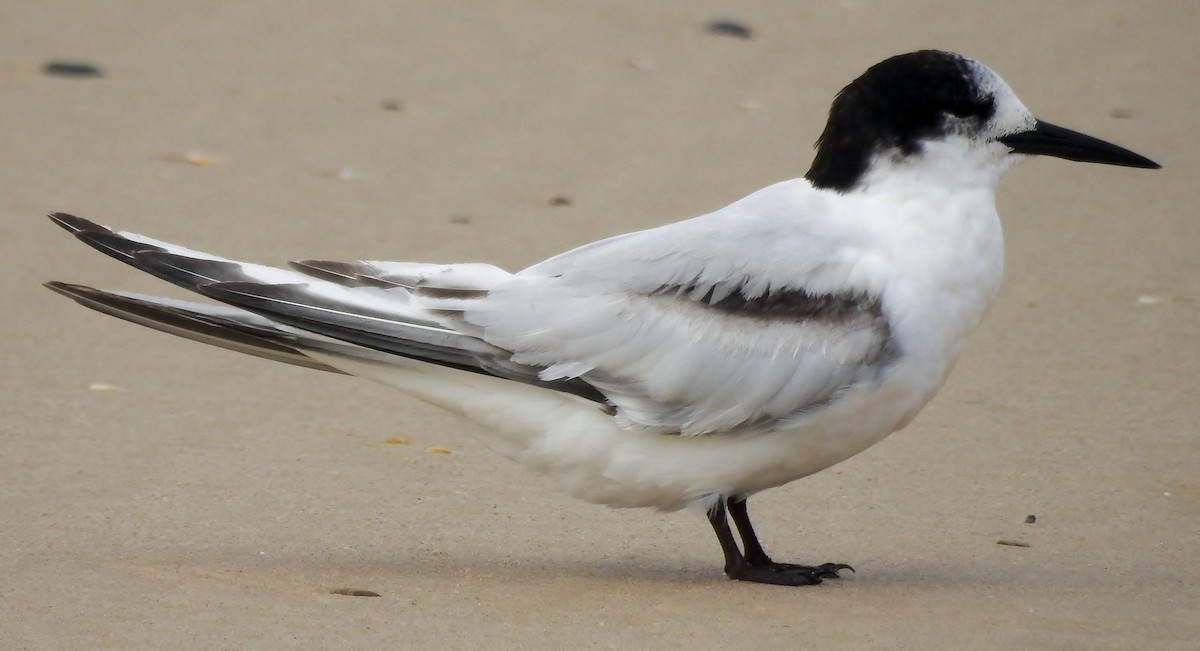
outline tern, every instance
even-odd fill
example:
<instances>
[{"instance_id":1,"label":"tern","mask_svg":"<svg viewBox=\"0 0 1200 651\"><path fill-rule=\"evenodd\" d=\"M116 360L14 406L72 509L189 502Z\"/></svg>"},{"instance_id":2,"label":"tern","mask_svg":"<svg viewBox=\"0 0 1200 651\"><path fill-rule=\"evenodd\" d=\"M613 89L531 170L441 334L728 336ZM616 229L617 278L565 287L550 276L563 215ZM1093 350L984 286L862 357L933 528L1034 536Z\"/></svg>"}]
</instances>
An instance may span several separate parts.
<instances>
[{"instance_id":1,"label":"tern","mask_svg":"<svg viewBox=\"0 0 1200 651\"><path fill-rule=\"evenodd\" d=\"M1001 285L1004 241L994 199L998 179L1014 162L1031 155L1138 168L1160 167L1130 150L1036 119L996 73L971 58L927 49L890 58L873 66L837 94L806 176L773 184L708 215L589 243L513 274L488 264L302 260L285 269L233 261L56 212L49 217L87 244L123 262L218 302L200 303L52 282L46 286L98 311L169 333L264 358L378 381L480 424L488 447L542 474L576 498L615 507L702 508L718 538L730 579L785 585L815 585L851 566L841 563L804 565L773 562L757 539L747 511L747 498L838 464L906 426L939 389Z\"/></svg>"}]
</instances>

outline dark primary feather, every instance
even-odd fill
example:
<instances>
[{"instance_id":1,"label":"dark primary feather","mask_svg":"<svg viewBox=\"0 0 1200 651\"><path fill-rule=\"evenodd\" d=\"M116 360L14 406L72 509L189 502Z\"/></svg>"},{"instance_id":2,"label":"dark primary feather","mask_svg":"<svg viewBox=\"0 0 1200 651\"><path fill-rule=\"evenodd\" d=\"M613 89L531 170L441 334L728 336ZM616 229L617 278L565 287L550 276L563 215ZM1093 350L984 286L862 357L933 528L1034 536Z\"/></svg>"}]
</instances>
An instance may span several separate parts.
<instances>
[{"instance_id":1,"label":"dark primary feather","mask_svg":"<svg viewBox=\"0 0 1200 651\"><path fill-rule=\"evenodd\" d=\"M193 289L197 284L214 281L218 276L215 271L207 276L196 273L182 273L178 270L165 266L153 266L145 263L148 255L165 253L165 249L159 246L133 240L123 236L106 227L66 213L54 213L49 216L53 221L74 234L80 241L105 254L161 279L186 289ZM224 264L223 273L242 276L235 263L222 263L218 261L205 261L215 265Z\"/></svg>"},{"instance_id":2,"label":"dark primary feather","mask_svg":"<svg viewBox=\"0 0 1200 651\"><path fill-rule=\"evenodd\" d=\"M511 362L511 352L487 343L473 336L456 332L431 319L399 318L395 314L326 298L309 291L301 284L269 284L250 279L237 268L237 264L157 251L137 253L140 266L202 294L294 327L376 350L467 371L487 374L577 395L597 402L606 403L604 395L582 379L543 381L537 374L543 369Z\"/></svg>"},{"instance_id":3,"label":"dark primary feather","mask_svg":"<svg viewBox=\"0 0 1200 651\"><path fill-rule=\"evenodd\" d=\"M58 282L48 282L46 287L77 302L81 305L124 320L189 339L268 359L319 370L342 373L338 370L303 354L300 350L321 348L310 341L306 342L299 337L252 321L245 312L241 318L233 308L191 304L190 309L180 304L169 304L151 299L104 291L85 286Z\"/></svg>"},{"instance_id":4,"label":"dark primary feather","mask_svg":"<svg viewBox=\"0 0 1200 651\"><path fill-rule=\"evenodd\" d=\"M198 286L196 291L225 303L237 306L299 328L379 350L453 365L474 366L471 362L479 355L508 354L476 338L454 332L442 327L402 321L392 315L334 301L328 301L307 291L303 284L269 284L254 282L217 282Z\"/></svg>"},{"instance_id":5,"label":"dark primary feather","mask_svg":"<svg viewBox=\"0 0 1200 651\"><path fill-rule=\"evenodd\" d=\"M307 275L329 281L347 287L371 287L390 288L404 286L374 274L364 273L367 267L365 263L358 263L323 260L300 260L287 263L294 269Z\"/></svg>"},{"instance_id":6,"label":"dark primary feather","mask_svg":"<svg viewBox=\"0 0 1200 651\"><path fill-rule=\"evenodd\" d=\"M283 324L368 348L435 364L541 386L607 404L605 396L581 378L543 381L537 374L543 369L510 361L511 353L472 336L456 332L431 319L409 318L403 321L395 315L347 304L326 301L297 285L262 283L243 272L240 263L172 253L162 247L130 239L103 226L69 214L55 213L49 217L82 241L112 257L183 288L203 294ZM215 344L256 355L313 368L326 368L315 360L309 364L274 356L279 346L298 354L304 349L327 350L318 340L281 341L279 331L264 338L264 332L249 333L247 324L217 323L202 313L185 314L166 305L140 303L134 299L79 286L56 283L47 286L87 307L198 341ZM362 273L362 263L338 263L326 261L304 261L293 266L318 278L353 288L399 289L398 284ZM254 344L251 351L237 344Z\"/></svg>"},{"instance_id":7,"label":"dark primary feather","mask_svg":"<svg viewBox=\"0 0 1200 651\"><path fill-rule=\"evenodd\" d=\"M49 216L55 222L70 232L83 242L95 249L109 256L136 267L134 258L136 253L143 250L163 250L162 248L139 242L135 242L116 234L112 230L84 219L63 213L55 213Z\"/></svg>"},{"instance_id":8,"label":"dark primary feather","mask_svg":"<svg viewBox=\"0 0 1200 651\"><path fill-rule=\"evenodd\" d=\"M434 328L417 323L401 321L385 313L372 313L356 306L348 306L333 301L325 302L296 285L229 282L203 285L196 288L200 293L298 328L368 348L466 371L486 374L576 395L603 404L608 399L593 386L579 378L545 381L539 377L540 368L511 361L512 352L491 345L479 339L441 327Z\"/></svg>"}]
</instances>

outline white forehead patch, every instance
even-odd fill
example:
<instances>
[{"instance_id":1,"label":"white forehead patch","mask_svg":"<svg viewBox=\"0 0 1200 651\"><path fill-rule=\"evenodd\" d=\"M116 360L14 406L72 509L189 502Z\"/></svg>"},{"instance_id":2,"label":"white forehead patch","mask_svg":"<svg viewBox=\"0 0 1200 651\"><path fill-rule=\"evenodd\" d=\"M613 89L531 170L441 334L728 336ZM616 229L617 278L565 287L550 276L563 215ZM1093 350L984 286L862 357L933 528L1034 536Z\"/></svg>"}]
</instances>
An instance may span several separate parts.
<instances>
[{"instance_id":1,"label":"white forehead patch","mask_svg":"<svg viewBox=\"0 0 1200 651\"><path fill-rule=\"evenodd\" d=\"M995 112L984 129L985 135L992 138L1033 129L1036 124L1036 119L1024 105L1002 78L988 67L972 59L966 59L972 71L977 87L982 93L991 95L995 103Z\"/></svg>"}]
</instances>

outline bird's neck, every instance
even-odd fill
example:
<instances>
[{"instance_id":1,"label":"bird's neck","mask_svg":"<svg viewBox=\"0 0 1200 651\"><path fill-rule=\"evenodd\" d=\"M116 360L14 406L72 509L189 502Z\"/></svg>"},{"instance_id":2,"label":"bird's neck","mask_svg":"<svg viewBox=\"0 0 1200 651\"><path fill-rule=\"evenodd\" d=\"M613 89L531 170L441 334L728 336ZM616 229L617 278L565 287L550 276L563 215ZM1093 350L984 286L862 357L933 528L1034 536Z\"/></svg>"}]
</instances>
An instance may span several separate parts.
<instances>
[{"instance_id":1,"label":"bird's neck","mask_svg":"<svg viewBox=\"0 0 1200 651\"><path fill-rule=\"evenodd\" d=\"M903 156L887 151L874 155L854 190L858 192L896 194L918 193L930 195L985 192L993 196L1000 177L1011 165L1013 161L1006 148L996 143L979 144L957 137L923 143L921 152Z\"/></svg>"},{"instance_id":2,"label":"bird's neck","mask_svg":"<svg viewBox=\"0 0 1200 651\"><path fill-rule=\"evenodd\" d=\"M913 327L913 332L896 332L908 348L936 347L928 352L946 365L936 372L945 373L957 355L967 333L977 326L999 289L1003 270L1003 237L995 204L995 185L1005 166L1005 160L964 160L960 151L957 166L941 164L952 157L927 150L931 156L921 161L899 161L889 169L880 164L866 184L854 192L865 215L872 215L870 229L891 270L888 290L898 330Z\"/></svg>"}]
</instances>

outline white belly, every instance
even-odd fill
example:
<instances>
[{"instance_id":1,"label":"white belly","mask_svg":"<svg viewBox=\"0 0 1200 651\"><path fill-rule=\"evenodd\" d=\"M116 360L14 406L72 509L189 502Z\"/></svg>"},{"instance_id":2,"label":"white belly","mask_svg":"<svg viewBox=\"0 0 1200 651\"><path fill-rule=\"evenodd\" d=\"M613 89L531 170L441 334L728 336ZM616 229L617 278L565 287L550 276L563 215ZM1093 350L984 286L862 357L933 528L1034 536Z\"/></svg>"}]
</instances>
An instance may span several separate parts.
<instances>
[{"instance_id":1,"label":"white belly","mask_svg":"<svg viewBox=\"0 0 1200 651\"><path fill-rule=\"evenodd\" d=\"M323 361L358 376L378 381L469 418L484 429L484 442L495 451L547 476L569 494L587 501L617 507L652 507L667 511L709 501L721 495L745 496L810 475L861 452L906 424L932 395L941 379L916 387L904 373L890 375L877 387L860 387L825 408L804 417L791 428L764 432L685 436L620 429L598 404L578 397L401 358L385 365L313 354Z\"/></svg>"}]
</instances>

